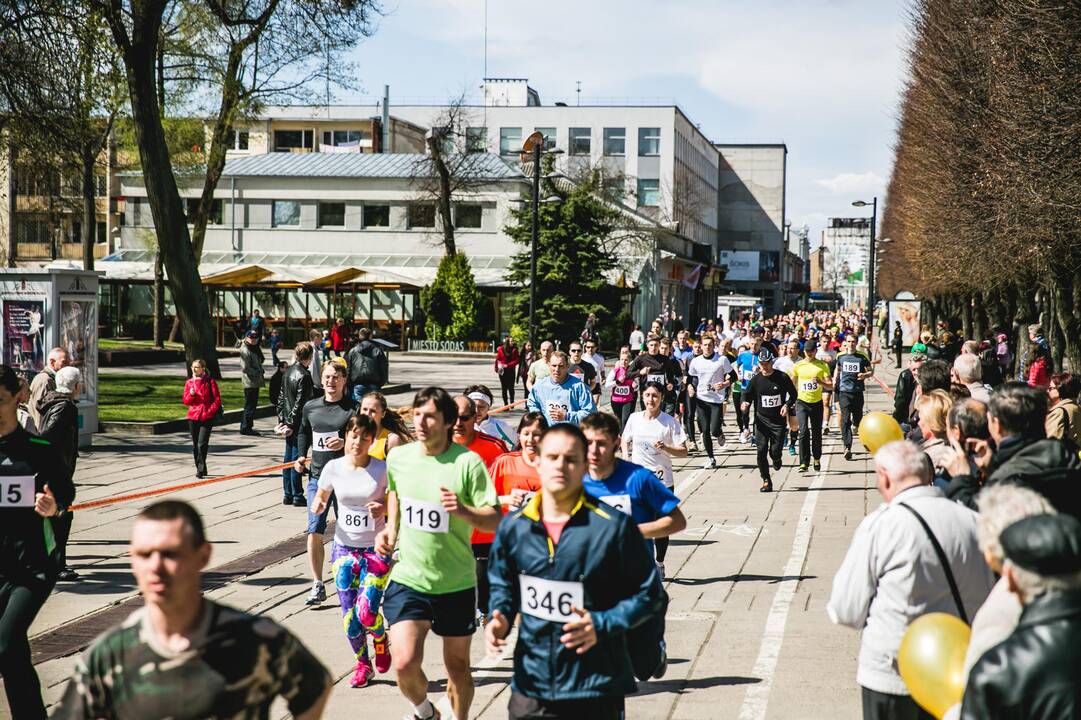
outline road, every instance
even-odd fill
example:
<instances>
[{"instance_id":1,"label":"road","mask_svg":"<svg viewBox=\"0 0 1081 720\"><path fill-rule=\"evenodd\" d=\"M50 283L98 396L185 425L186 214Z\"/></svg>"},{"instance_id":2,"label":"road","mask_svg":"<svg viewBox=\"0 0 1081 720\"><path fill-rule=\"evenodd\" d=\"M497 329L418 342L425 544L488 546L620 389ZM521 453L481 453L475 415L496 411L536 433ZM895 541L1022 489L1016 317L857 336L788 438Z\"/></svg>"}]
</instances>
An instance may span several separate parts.
<instances>
[{"instance_id":1,"label":"road","mask_svg":"<svg viewBox=\"0 0 1081 720\"><path fill-rule=\"evenodd\" d=\"M701 455L676 462L678 491L689 528L673 539L667 562L670 603L667 627L671 667L663 680L644 683L628 703L628 718L831 718L859 716L859 690L855 683L857 633L830 625L824 610L833 577L859 521L880 502L866 452L844 461L836 431L826 437L822 472L798 474L793 457L773 480L778 492L761 494L751 446L730 444L715 470L701 469ZM279 471L191 486L195 480L188 438L181 434L147 438L97 436L94 449L80 458L77 476L79 503L165 489L168 496L189 500L203 513L214 548L207 596L247 611L270 615L299 636L332 671L336 681L326 718L355 718L362 706L367 717L398 718L408 710L388 675L361 691L348 688L351 661L335 601L311 610L302 603L309 587L303 550L304 509L281 505ZM48 703L57 702L78 652L96 632L129 612L136 597L125 547L133 518L146 499L126 501L76 513L69 558L85 579L60 585L32 626L32 645ZM497 385L488 360L395 354L391 380L421 386L437 382L455 391L475 381ZM281 441L273 437L246 438L228 426L213 433L209 463L212 474L229 476L271 466L280 458ZM485 659L480 635L472 643L478 690L473 713L480 718L503 718L509 693L510 661ZM432 697L441 698L445 685L436 638L427 643L426 671L433 682ZM869 409L888 409L888 396L878 386L868 382ZM880 368L881 379L892 386L895 371ZM390 398L392 406L408 404L408 394ZM257 428L269 432L274 420L259 420ZM273 717L289 717L282 705Z\"/></svg>"}]
</instances>

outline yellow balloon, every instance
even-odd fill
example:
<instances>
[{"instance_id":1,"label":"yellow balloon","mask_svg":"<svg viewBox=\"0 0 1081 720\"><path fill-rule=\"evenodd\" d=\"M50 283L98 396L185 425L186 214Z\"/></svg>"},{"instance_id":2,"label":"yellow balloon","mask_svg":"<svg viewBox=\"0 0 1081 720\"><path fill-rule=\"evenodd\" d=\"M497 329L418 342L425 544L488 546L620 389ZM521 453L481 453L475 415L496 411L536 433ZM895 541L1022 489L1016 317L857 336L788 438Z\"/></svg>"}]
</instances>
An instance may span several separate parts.
<instances>
[{"instance_id":1,"label":"yellow balloon","mask_svg":"<svg viewBox=\"0 0 1081 720\"><path fill-rule=\"evenodd\" d=\"M963 666L971 634L970 627L956 617L946 613L929 613L918 618L910 624L901 642L898 658L899 671L912 697L918 704L937 718L941 718L948 709L961 701L964 691L964 679Z\"/></svg>"},{"instance_id":2,"label":"yellow balloon","mask_svg":"<svg viewBox=\"0 0 1081 720\"><path fill-rule=\"evenodd\" d=\"M904 435L900 426L892 416L883 412L871 412L864 416L858 428L859 439L869 453L874 454L883 446L890 442L904 439Z\"/></svg>"}]
</instances>

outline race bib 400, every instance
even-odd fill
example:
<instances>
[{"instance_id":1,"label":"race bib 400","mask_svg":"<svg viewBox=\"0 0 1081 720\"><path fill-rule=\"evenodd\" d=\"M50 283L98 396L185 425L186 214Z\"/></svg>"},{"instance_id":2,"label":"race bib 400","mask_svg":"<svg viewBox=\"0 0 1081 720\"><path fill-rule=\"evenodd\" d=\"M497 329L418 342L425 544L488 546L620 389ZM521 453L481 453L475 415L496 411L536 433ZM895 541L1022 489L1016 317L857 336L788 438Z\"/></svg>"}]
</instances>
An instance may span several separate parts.
<instances>
[{"instance_id":1,"label":"race bib 400","mask_svg":"<svg viewBox=\"0 0 1081 720\"><path fill-rule=\"evenodd\" d=\"M520 575L521 609L522 613L553 622L565 623L578 618L573 612L573 608L584 609L584 589L581 582L556 581L527 575Z\"/></svg>"},{"instance_id":2,"label":"race bib 400","mask_svg":"<svg viewBox=\"0 0 1081 720\"><path fill-rule=\"evenodd\" d=\"M450 515L440 504L421 501L410 498L401 498L401 520L403 524L416 530L432 533L448 533Z\"/></svg>"}]
</instances>

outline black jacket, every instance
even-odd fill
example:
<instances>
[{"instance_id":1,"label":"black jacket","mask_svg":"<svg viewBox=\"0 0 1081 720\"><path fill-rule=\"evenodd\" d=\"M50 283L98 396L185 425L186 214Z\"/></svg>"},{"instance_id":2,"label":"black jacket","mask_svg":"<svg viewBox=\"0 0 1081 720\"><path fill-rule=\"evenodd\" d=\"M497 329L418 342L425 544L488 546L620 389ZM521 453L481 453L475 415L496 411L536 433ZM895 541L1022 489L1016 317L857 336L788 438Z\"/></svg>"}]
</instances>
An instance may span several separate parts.
<instances>
[{"instance_id":1,"label":"black jacket","mask_svg":"<svg viewBox=\"0 0 1081 720\"><path fill-rule=\"evenodd\" d=\"M283 375L281 392L278 397L276 405L279 422L291 428L295 435L299 429L303 407L313 396L314 388L314 381L308 368L298 362L289 367Z\"/></svg>"},{"instance_id":2,"label":"black jacket","mask_svg":"<svg viewBox=\"0 0 1081 720\"><path fill-rule=\"evenodd\" d=\"M70 394L60 393L54 390L44 395L38 406L42 421L38 429L38 434L49 441L59 455L67 465L70 472L74 472L78 450L78 410Z\"/></svg>"},{"instance_id":3,"label":"black jacket","mask_svg":"<svg viewBox=\"0 0 1081 720\"><path fill-rule=\"evenodd\" d=\"M899 374L896 386L894 398L894 408L893 417L900 424L909 422L910 409L912 398L917 386L917 383L911 369L906 368Z\"/></svg>"},{"instance_id":4,"label":"black jacket","mask_svg":"<svg viewBox=\"0 0 1081 720\"><path fill-rule=\"evenodd\" d=\"M389 361L387 355L378 344L369 339L361 341L349 351L346 358L349 370L349 382L351 386L360 385L371 385L382 386L387 384L389 376Z\"/></svg>"},{"instance_id":5,"label":"black jacket","mask_svg":"<svg viewBox=\"0 0 1081 720\"><path fill-rule=\"evenodd\" d=\"M1001 483L1017 483L1045 496L1058 511L1070 513L1081 519L1081 459L1058 439L1030 439L1015 437L1005 439L995 453L985 485ZM960 475L952 478L947 494L950 498L961 502L973 509L977 509L975 498L981 488L975 475Z\"/></svg>"},{"instance_id":6,"label":"black jacket","mask_svg":"<svg viewBox=\"0 0 1081 720\"><path fill-rule=\"evenodd\" d=\"M971 669L964 695L961 716L965 720L1013 719L1038 720L1056 720L1081 717L1081 591L1047 592L1035 598L1024 607L1018 626L1006 640L987 651Z\"/></svg>"}]
</instances>

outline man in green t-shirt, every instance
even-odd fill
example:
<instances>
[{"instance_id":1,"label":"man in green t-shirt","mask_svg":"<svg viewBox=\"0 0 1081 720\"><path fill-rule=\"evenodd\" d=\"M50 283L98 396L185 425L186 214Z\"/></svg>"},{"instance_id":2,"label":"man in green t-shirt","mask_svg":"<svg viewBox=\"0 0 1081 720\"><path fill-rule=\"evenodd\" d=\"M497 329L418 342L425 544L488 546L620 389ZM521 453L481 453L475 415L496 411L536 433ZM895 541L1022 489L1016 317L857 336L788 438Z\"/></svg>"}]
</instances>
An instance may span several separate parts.
<instances>
[{"instance_id":1,"label":"man in green t-shirt","mask_svg":"<svg viewBox=\"0 0 1081 720\"><path fill-rule=\"evenodd\" d=\"M473 528L494 533L501 519L497 496L480 456L452 442L451 436L458 413L457 404L445 390L433 386L418 392L413 401L413 424L419 442L396 447L387 457L387 527L376 537L376 551L388 557L397 545L399 555L383 599L382 612L390 626L389 637L400 691L413 706L416 720L428 720L441 717L427 697L428 680L422 669L424 643L429 630L443 637L445 666L448 678L447 694L456 718L466 720L474 691L469 661L471 637L476 628L476 570L470 542Z\"/></svg>"}]
</instances>

